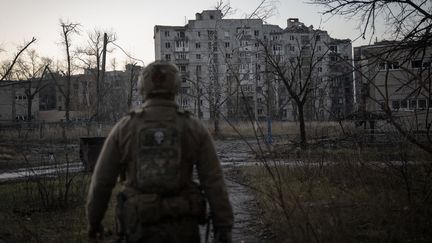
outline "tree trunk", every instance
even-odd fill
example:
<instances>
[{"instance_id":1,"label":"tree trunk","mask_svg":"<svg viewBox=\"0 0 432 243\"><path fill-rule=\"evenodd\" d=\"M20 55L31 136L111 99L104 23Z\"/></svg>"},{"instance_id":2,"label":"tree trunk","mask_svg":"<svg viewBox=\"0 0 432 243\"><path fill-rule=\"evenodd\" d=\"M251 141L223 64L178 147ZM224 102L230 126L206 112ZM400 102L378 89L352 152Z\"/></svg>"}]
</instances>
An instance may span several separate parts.
<instances>
[{"instance_id":1,"label":"tree trunk","mask_svg":"<svg viewBox=\"0 0 432 243\"><path fill-rule=\"evenodd\" d=\"M27 120L30 121L32 120L32 104L33 98L30 94L28 97L27 95Z\"/></svg>"},{"instance_id":2,"label":"tree trunk","mask_svg":"<svg viewBox=\"0 0 432 243\"><path fill-rule=\"evenodd\" d=\"M299 102L300 103L297 103L298 110L298 114L300 129L300 145L301 149L306 149L307 147L306 133L305 126L304 112L304 108L303 104Z\"/></svg>"},{"instance_id":3,"label":"tree trunk","mask_svg":"<svg viewBox=\"0 0 432 243\"><path fill-rule=\"evenodd\" d=\"M219 119L218 119L217 115L215 115L214 120L214 136L217 137L220 133Z\"/></svg>"}]
</instances>

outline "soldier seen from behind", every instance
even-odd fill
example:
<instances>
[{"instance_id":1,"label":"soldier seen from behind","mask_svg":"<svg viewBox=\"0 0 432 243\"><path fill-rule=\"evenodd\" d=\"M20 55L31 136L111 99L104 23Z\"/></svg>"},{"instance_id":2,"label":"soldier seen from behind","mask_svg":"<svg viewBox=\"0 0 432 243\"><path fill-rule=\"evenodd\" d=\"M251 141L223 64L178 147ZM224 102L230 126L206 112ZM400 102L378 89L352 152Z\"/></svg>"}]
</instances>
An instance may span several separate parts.
<instances>
[{"instance_id":1,"label":"soldier seen from behind","mask_svg":"<svg viewBox=\"0 0 432 243\"><path fill-rule=\"evenodd\" d=\"M191 243L200 242L199 225L206 223L206 200L209 204L213 225L215 242L231 242L231 231L233 223L233 214L223 177L220 163L217 157L212 139L206 128L196 119L191 117L189 113L180 110L174 100L180 84L179 70L176 66L166 62L156 61L146 67L140 77L139 84L144 100L142 107L123 118L114 126L106 140L98 159L91 181L87 202L88 232L90 239L96 242L102 240L103 232L102 221L110 199L112 190L118 178L123 187L117 197L116 219L119 233L124 242L133 243L137 242L156 243ZM193 181L192 175L194 170L198 173L199 185Z\"/></svg>"}]
</instances>

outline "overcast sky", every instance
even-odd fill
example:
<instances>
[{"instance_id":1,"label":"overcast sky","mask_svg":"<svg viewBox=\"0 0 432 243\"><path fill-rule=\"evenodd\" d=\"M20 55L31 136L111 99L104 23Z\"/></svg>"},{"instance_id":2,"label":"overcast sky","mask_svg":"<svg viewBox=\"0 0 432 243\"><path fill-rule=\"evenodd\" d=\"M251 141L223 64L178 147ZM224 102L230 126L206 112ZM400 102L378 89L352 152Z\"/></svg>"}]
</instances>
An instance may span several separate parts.
<instances>
[{"instance_id":1,"label":"overcast sky","mask_svg":"<svg viewBox=\"0 0 432 243\"><path fill-rule=\"evenodd\" d=\"M184 25L187 20L195 19L195 13L200 12L205 9L213 9L216 4L217 0L127 0L0 0L2 11L0 15L0 46L3 50L0 54L0 61L7 59L16 52L16 47L26 41L30 40L33 36L37 38L37 44L33 46L41 56L46 56L56 59L64 57L63 50L60 44L61 39L60 32L60 19L67 21L81 23L81 37L75 37L72 44L76 47L83 44L83 39L92 29L110 30L116 32L117 38L116 43L134 57L148 63L154 60L154 52L153 29L155 25ZM317 6L308 4L303 0L281 0L276 3L277 13L267 21L271 24L276 24L285 29L287 18L298 18L307 26L312 25L328 31L332 37L344 39L349 38L353 40L359 36L358 23L354 20L348 20L340 17L334 18L320 14L323 10ZM262 0L231 0L230 5L238 11L229 18L240 18L252 12ZM121 51L118 50L108 56L108 66L111 59L115 56L119 70L123 67L126 57ZM358 39L352 46L356 46L367 43Z\"/></svg>"}]
</instances>

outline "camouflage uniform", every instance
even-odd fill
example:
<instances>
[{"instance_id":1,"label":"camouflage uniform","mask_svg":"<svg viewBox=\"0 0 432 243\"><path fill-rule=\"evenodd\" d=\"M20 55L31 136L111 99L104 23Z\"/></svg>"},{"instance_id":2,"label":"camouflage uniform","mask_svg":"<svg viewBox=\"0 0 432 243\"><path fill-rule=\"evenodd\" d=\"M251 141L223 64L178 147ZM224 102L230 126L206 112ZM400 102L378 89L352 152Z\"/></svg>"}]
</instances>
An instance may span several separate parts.
<instances>
[{"instance_id":1,"label":"camouflage uniform","mask_svg":"<svg viewBox=\"0 0 432 243\"><path fill-rule=\"evenodd\" d=\"M180 112L177 105L173 99L161 98L157 96L147 98L141 109L134 112L120 120L113 128L106 140L99 157L92 178L87 201L87 211L89 227L89 235L101 230L101 221L105 213L112 190L119 176L122 184L122 190L128 198L140 192L137 190L136 165L137 151L136 146L137 132L145 119L156 120L164 120L179 117L183 120L181 142L180 181L181 193L186 195L196 187L192 180L193 169L196 168L200 184L204 192L212 213L213 228L230 233L233 222L233 214L224 182L221 166L216 154L212 139L206 128L196 119L191 117L186 112ZM198 219L194 217L183 216L179 217L173 217L146 225L140 225L133 229L125 229L128 237L128 242L199 242Z\"/></svg>"}]
</instances>

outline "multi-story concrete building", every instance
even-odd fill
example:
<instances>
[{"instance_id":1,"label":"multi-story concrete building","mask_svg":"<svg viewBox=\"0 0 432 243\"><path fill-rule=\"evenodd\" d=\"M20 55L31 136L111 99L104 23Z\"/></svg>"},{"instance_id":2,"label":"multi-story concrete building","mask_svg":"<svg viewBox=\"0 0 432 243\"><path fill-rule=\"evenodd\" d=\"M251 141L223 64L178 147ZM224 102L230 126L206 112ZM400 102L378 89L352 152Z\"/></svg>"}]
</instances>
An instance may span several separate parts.
<instances>
[{"instance_id":1,"label":"multi-story concrete building","mask_svg":"<svg viewBox=\"0 0 432 243\"><path fill-rule=\"evenodd\" d=\"M178 102L184 108L196 114L200 119L214 119L218 114L233 119L242 119L251 118L264 119L269 116L277 119L288 120L296 120L296 109L292 99L279 78L272 73L272 68L268 64L269 55L280 60L313 60L315 64L308 67L304 65L302 72L313 74L313 81L309 85L311 90L306 107L306 118L312 120L325 120L343 116L351 112L353 107L353 81L351 65L352 49L350 40L339 40L331 38L326 31L316 30L311 26L307 27L297 19L288 19L286 28L263 23L262 19L224 19L220 10L207 10L196 14L196 20L189 20L186 26L154 26L155 60L168 60L177 64L181 72L182 80ZM264 53L267 46L270 52Z\"/></svg>"},{"instance_id":2,"label":"multi-story concrete building","mask_svg":"<svg viewBox=\"0 0 432 243\"><path fill-rule=\"evenodd\" d=\"M425 129L426 125L432 121L430 111L432 104L431 83L432 78L431 74L432 68L432 47L428 48L416 48L415 44L409 45L391 41L381 41L371 45L362 46L354 48L356 95L357 110L362 114L373 114L378 116L371 116L381 118L388 120L391 117L404 127L411 126L413 130L420 129Z\"/></svg>"},{"instance_id":3,"label":"multi-story concrete building","mask_svg":"<svg viewBox=\"0 0 432 243\"><path fill-rule=\"evenodd\" d=\"M130 110L139 106L142 102L142 98L137 89L137 81L139 73L142 67L135 65L126 65L126 71L109 71L105 73L104 81L100 85L99 95L97 94L96 89L97 84L93 70L87 69L84 73L71 76L70 91L70 100L69 115L71 120L102 121L116 121ZM23 81L4 81L0 82L0 120L6 122L29 120L28 114L31 113L32 120L38 120L52 122L65 120L65 102L67 91L67 85L65 77L57 73L46 73L42 79ZM99 108L97 107L98 97L99 96ZM27 108L31 105L31 109Z\"/></svg>"},{"instance_id":4,"label":"multi-story concrete building","mask_svg":"<svg viewBox=\"0 0 432 243\"><path fill-rule=\"evenodd\" d=\"M35 88L32 86L30 81L0 81L0 122L4 122L19 121L28 120L29 116L33 119L38 117L39 111L39 97L37 93L35 93ZM29 99L29 95L33 95L33 97Z\"/></svg>"}]
</instances>

